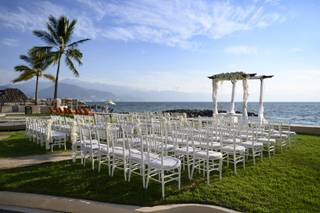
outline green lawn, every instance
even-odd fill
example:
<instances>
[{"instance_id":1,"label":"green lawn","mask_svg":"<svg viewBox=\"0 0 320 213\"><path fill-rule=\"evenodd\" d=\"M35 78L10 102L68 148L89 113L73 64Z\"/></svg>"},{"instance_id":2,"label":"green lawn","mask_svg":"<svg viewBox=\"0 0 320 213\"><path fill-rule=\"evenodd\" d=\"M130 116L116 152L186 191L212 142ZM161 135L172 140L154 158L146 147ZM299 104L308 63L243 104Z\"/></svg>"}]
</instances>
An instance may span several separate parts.
<instances>
[{"instance_id":1,"label":"green lawn","mask_svg":"<svg viewBox=\"0 0 320 213\"><path fill-rule=\"evenodd\" d=\"M152 182L148 190L143 190L140 177L135 175L130 183L125 182L121 172L116 172L115 177L108 177L105 167L100 173L91 170L89 165L84 168L80 163L74 164L70 161L51 163L28 167L4 170L0 170L0 190L38 193L87 199L117 203L144 205L154 205L168 203L207 203L226 207L245 212L320 212L320 137L298 135L293 146L283 153L278 153L270 160L266 158L262 161L258 160L257 165L253 167L251 160L244 171L240 166L236 177L232 172L232 167L228 168L224 165L223 180L219 181L217 174L212 175L211 184L207 186L205 178L197 175L191 183L186 177L186 173L182 175L182 189L178 192L176 184L169 184L166 188L166 200L161 200L161 188L160 184Z\"/></svg>"},{"instance_id":2,"label":"green lawn","mask_svg":"<svg viewBox=\"0 0 320 213\"><path fill-rule=\"evenodd\" d=\"M0 132L0 158L10 157L14 157L30 155L42 154L46 153L46 152L45 148L35 143L30 142L25 136L25 131L16 131L12 132ZM5 136L9 135L9 137Z\"/></svg>"},{"instance_id":3,"label":"green lawn","mask_svg":"<svg viewBox=\"0 0 320 213\"><path fill-rule=\"evenodd\" d=\"M45 150L45 148L34 142L29 141L28 139L25 135L25 131L13 131L11 132L0 132L0 158L9 158L23 156L42 154L50 153L50 150ZM63 147L59 148L55 146L54 151L64 151ZM71 146L70 143L67 143L67 149L71 150Z\"/></svg>"}]
</instances>

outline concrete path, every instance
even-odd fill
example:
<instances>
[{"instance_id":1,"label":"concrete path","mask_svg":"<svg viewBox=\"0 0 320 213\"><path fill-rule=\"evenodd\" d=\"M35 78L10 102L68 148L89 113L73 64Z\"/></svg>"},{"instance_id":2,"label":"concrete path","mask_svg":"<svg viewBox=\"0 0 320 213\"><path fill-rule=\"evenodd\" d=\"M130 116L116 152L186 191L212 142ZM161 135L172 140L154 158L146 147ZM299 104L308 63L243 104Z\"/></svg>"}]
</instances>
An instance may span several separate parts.
<instances>
[{"instance_id":1,"label":"concrete path","mask_svg":"<svg viewBox=\"0 0 320 213\"><path fill-rule=\"evenodd\" d=\"M31 165L44 163L49 162L55 162L60 161L67 160L71 159L71 153L70 151L68 152L58 152L46 154L36 155L25 156L12 158L0 158L0 169L6 169L11 168L22 167Z\"/></svg>"},{"instance_id":2,"label":"concrete path","mask_svg":"<svg viewBox=\"0 0 320 213\"><path fill-rule=\"evenodd\" d=\"M29 208L48 211L61 212L91 213L110 212L124 213L141 212L173 213L195 213L193 212L202 213L237 213L235 211L220 207L211 205L189 204L181 204L167 205L148 207L142 207L130 205L125 205L106 203L87 200L69 198L52 196L35 194L27 193L18 193L14 192L0 191L0 212L1 210L1 206L10 206L18 208Z\"/></svg>"}]
</instances>

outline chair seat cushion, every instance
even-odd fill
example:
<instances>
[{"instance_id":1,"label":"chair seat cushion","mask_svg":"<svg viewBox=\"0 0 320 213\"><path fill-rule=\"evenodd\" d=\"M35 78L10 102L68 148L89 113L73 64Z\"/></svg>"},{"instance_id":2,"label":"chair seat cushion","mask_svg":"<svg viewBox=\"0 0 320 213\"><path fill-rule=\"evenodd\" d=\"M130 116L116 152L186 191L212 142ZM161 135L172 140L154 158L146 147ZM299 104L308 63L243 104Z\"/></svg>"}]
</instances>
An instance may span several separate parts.
<instances>
[{"instance_id":1,"label":"chair seat cushion","mask_svg":"<svg viewBox=\"0 0 320 213\"><path fill-rule=\"evenodd\" d=\"M274 135L273 133L271 137L274 138L278 139L285 138L285 139L288 138L288 135L284 134L276 133Z\"/></svg>"},{"instance_id":2,"label":"chair seat cushion","mask_svg":"<svg viewBox=\"0 0 320 213\"><path fill-rule=\"evenodd\" d=\"M52 131L51 134L52 137L57 137L62 138L66 137L66 134L64 132L56 131Z\"/></svg>"},{"instance_id":3,"label":"chair seat cushion","mask_svg":"<svg viewBox=\"0 0 320 213\"><path fill-rule=\"evenodd\" d=\"M141 152L138 150L130 150L130 152L129 159L135 162L140 163L142 162L142 158L144 160L144 164L148 164L149 157L153 159L154 158L159 158L159 155L154 153L150 153L144 152L142 155Z\"/></svg>"},{"instance_id":4,"label":"chair seat cushion","mask_svg":"<svg viewBox=\"0 0 320 213\"><path fill-rule=\"evenodd\" d=\"M233 138L225 138L227 139L223 139L223 143L233 143L233 141L234 143ZM236 138L235 141L236 143L240 143L242 141L238 138Z\"/></svg>"},{"instance_id":5,"label":"chair seat cushion","mask_svg":"<svg viewBox=\"0 0 320 213\"><path fill-rule=\"evenodd\" d=\"M228 145L226 146L225 146L221 149L225 152L233 152L235 150L237 152L245 152L245 147L240 145L236 145L235 147L232 145Z\"/></svg>"},{"instance_id":6,"label":"chair seat cushion","mask_svg":"<svg viewBox=\"0 0 320 213\"><path fill-rule=\"evenodd\" d=\"M222 155L223 157L222 153L214 151L209 151L207 152L206 150L202 150L200 151L196 151L195 153L195 157L198 158L205 158L209 157L209 159L222 159Z\"/></svg>"},{"instance_id":7,"label":"chair seat cushion","mask_svg":"<svg viewBox=\"0 0 320 213\"><path fill-rule=\"evenodd\" d=\"M263 147L263 143L262 142L258 142L254 141L255 142L250 141L247 141L240 143L247 148L252 147Z\"/></svg>"},{"instance_id":8,"label":"chair seat cushion","mask_svg":"<svg viewBox=\"0 0 320 213\"><path fill-rule=\"evenodd\" d=\"M285 130L281 132L287 135L296 135L296 132L293 131L289 131Z\"/></svg>"},{"instance_id":9,"label":"chair seat cushion","mask_svg":"<svg viewBox=\"0 0 320 213\"><path fill-rule=\"evenodd\" d=\"M180 147L175 149L175 152L178 154L184 154L182 155L192 154L194 150L193 147L189 146L188 147L184 146L186 147Z\"/></svg>"},{"instance_id":10,"label":"chair seat cushion","mask_svg":"<svg viewBox=\"0 0 320 213\"><path fill-rule=\"evenodd\" d=\"M118 147L116 146L112 148L111 151L115 156L119 157L128 156L128 150L124 149L122 148L124 147Z\"/></svg>"},{"instance_id":11,"label":"chair seat cushion","mask_svg":"<svg viewBox=\"0 0 320 213\"><path fill-rule=\"evenodd\" d=\"M277 141L273 138L268 138L270 139L263 137L259 138L256 140L259 142L261 142L265 144L274 143Z\"/></svg>"},{"instance_id":12,"label":"chair seat cushion","mask_svg":"<svg viewBox=\"0 0 320 213\"><path fill-rule=\"evenodd\" d=\"M161 162L161 158L151 158L150 161L150 166L156 169L162 169L169 170L179 168L181 165L181 161L179 159L172 157L168 156L164 156L166 157L163 157L163 166L162 168Z\"/></svg>"},{"instance_id":13,"label":"chair seat cushion","mask_svg":"<svg viewBox=\"0 0 320 213\"><path fill-rule=\"evenodd\" d=\"M107 146L109 145L106 144L100 144L100 152L103 154L109 154L111 152L111 148Z\"/></svg>"}]
</instances>

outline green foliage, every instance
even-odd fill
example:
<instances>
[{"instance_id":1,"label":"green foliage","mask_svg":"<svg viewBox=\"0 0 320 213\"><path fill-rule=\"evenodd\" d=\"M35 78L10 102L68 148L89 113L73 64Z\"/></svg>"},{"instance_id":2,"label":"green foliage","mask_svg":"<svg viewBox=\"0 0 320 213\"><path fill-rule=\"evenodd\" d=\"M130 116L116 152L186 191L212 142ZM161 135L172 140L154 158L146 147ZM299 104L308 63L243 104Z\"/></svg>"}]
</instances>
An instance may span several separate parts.
<instances>
[{"instance_id":1,"label":"green foliage","mask_svg":"<svg viewBox=\"0 0 320 213\"><path fill-rule=\"evenodd\" d=\"M34 77L42 77L42 76L50 80L54 80L54 77L48 74L43 74L43 73L53 61L52 60L52 59L48 57L48 52L44 49L39 49L33 48L29 50L27 55L20 55L20 59L24 61L27 65L19 65L14 67L15 71L20 72L21 72L20 76L13 80L14 83L28 80Z\"/></svg>"},{"instance_id":2,"label":"green foliage","mask_svg":"<svg viewBox=\"0 0 320 213\"><path fill-rule=\"evenodd\" d=\"M82 60L83 55L79 49L78 50L78 45L90 39L82 39L74 42L70 41L74 31L75 26L77 22L75 19L70 21L67 17L63 16L59 17L58 19L52 16L49 16L47 27L47 31L41 30L37 30L33 31L33 34L43 40L48 46L37 47L37 49L50 50L50 56L54 61L57 66L57 70L56 77L54 98L57 98L58 81L61 59L64 55L66 65L73 74L77 77L79 76L79 72L74 64L75 61L80 65L82 64L81 60Z\"/></svg>"},{"instance_id":3,"label":"green foliage","mask_svg":"<svg viewBox=\"0 0 320 213\"><path fill-rule=\"evenodd\" d=\"M170 203L207 203L226 207L245 212L320 212L320 137L298 135L292 147L282 153L278 153L270 159L266 158L258 162L254 167L250 159L245 170L239 167L237 177L232 173L232 166L228 167L224 165L222 182L218 179L218 174L211 174L211 184L207 186L205 178L197 174L192 181L188 181L186 173L182 174L182 190L178 191L176 183L170 183L166 188L166 200L161 200L161 185L151 181L149 189L143 191L141 178L135 174L129 183L124 181L122 171L117 171L114 177L107 176L107 168L103 167L100 173L91 170L90 163L86 168L78 162L74 164L70 161L51 163L28 167L4 170L0 171L0 190L16 191L54 195L117 203L141 205L145 206Z\"/></svg>"},{"instance_id":4,"label":"green foliage","mask_svg":"<svg viewBox=\"0 0 320 213\"><path fill-rule=\"evenodd\" d=\"M214 75L209 78L215 79L217 81L221 81L228 80L232 81L237 80L242 80L246 79L247 75L246 73L242 72L234 72L230 73L222 73L215 75Z\"/></svg>"}]
</instances>

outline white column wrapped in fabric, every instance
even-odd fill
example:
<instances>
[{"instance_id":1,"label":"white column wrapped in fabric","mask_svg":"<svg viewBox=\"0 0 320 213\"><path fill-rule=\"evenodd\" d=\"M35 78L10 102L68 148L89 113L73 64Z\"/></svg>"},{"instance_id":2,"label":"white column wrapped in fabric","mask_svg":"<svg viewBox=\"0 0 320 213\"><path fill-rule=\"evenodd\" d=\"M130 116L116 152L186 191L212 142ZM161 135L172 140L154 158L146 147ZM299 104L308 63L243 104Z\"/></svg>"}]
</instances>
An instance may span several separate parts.
<instances>
[{"instance_id":1,"label":"white column wrapped in fabric","mask_svg":"<svg viewBox=\"0 0 320 213\"><path fill-rule=\"evenodd\" d=\"M234 80L231 81L232 85L232 92L230 105L230 109L229 113L231 114L235 114L235 105L234 101L235 95L236 81Z\"/></svg>"},{"instance_id":2,"label":"white column wrapped in fabric","mask_svg":"<svg viewBox=\"0 0 320 213\"><path fill-rule=\"evenodd\" d=\"M214 79L212 79L212 92L213 108L213 116L217 115L218 113L217 97L218 85L218 81Z\"/></svg>"},{"instance_id":3,"label":"white column wrapped in fabric","mask_svg":"<svg viewBox=\"0 0 320 213\"><path fill-rule=\"evenodd\" d=\"M247 79L243 79L242 81L243 87L243 117L246 121L248 118L248 114L247 110L248 106L248 102L247 104L249 94L248 91L248 84Z\"/></svg>"},{"instance_id":4,"label":"white column wrapped in fabric","mask_svg":"<svg viewBox=\"0 0 320 213\"><path fill-rule=\"evenodd\" d=\"M259 106L259 110L258 117L261 124L264 120L264 113L263 98L264 81L264 80L262 77L260 80L260 91Z\"/></svg>"}]
</instances>

